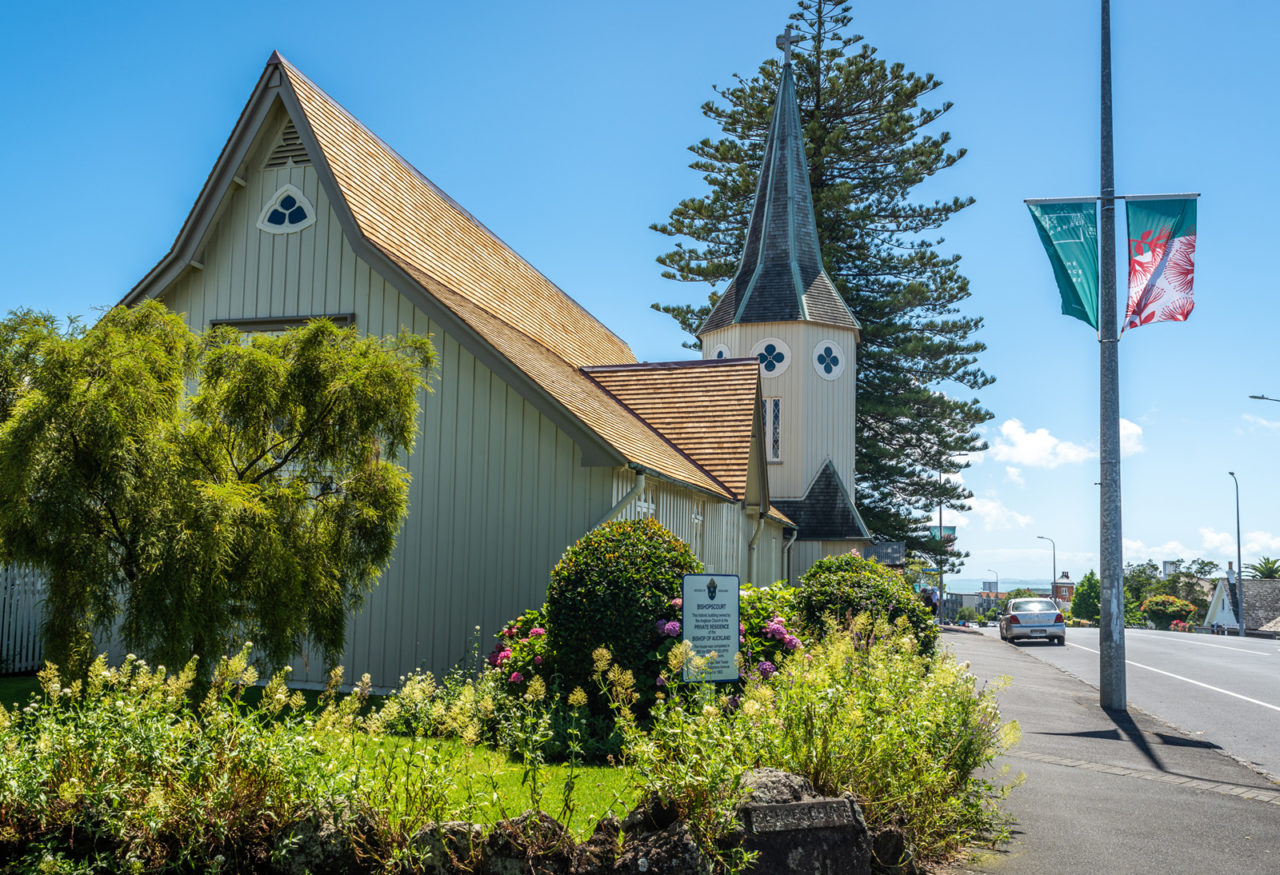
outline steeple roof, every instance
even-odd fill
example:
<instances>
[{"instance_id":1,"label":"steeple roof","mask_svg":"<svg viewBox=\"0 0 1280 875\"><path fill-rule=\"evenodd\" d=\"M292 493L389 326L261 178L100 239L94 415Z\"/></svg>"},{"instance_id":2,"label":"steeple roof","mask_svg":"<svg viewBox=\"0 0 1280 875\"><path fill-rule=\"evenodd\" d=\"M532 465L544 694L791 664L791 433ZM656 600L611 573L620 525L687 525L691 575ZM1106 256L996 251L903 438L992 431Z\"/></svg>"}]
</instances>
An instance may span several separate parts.
<instances>
[{"instance_id":1,"label":"steeple roof","mask_svg":"<svg viewBox=\"0 0 1280 875\"><path fill-rule=\"evenodd\" d=\"M737 272L698 335L735 323L809 321L856 329L860 327L823 268L791 65L784 65L744 249Z\"/></svg>"}]
</instances>

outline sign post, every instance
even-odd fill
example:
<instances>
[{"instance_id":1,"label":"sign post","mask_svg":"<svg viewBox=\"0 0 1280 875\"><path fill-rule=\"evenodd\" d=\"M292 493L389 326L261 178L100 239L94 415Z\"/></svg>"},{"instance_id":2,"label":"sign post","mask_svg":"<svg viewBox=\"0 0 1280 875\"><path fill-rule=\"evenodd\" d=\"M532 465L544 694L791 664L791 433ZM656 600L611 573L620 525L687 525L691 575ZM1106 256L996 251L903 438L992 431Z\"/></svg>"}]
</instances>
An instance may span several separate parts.
<instances>
[{"instance_id":1,"label":"sign post","mask_svg":"<svg viewBox=\"0 0 1280 875\"><path fill-rule=\"evenodd\" d=\"M692 645L695 657L706 659L714 652L714 657L703 672L693 672L689 660L685 664L682 677L686 681L736 681L738 677L737 659L739 639L739 591L740 581L737 575L720 574L712 575L684 575L682 599L682 627L683 639Z\"/></svg>"}]
</instances>

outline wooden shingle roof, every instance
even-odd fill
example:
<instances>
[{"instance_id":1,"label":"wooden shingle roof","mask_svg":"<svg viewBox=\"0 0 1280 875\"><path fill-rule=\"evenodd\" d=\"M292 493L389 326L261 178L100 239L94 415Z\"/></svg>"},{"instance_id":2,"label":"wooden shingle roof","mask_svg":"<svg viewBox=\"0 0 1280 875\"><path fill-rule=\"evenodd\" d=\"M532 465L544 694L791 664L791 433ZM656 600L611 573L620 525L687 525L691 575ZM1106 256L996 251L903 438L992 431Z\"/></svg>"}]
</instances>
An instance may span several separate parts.
<instances>
[{"instance_id":1,"label":"wooden shingle roof","mask_svg":"<svg viewBox=\"0 0 1280 875\"><path fill-rule=\"evenodd\" d=\"M734 498L732 492L581 371L582 366L636 362L628 346L510 249L291 65L281 59L279 63L361 235L551 396L564 409L615 448L624 458L659 474L726 498Z\"/></svg>"},{"instance_id":2,"label":"wooden shingle roof","mask_svg":"<svg viewBox=\"0 0 1280 875\"><path fill-rule=\"evenodd\" d=\"M588 375L724 485L737 499L745 498L751 447L759 390L759 363L752 359L690 361L586 368Z\"/></svg>"}]
</instances>

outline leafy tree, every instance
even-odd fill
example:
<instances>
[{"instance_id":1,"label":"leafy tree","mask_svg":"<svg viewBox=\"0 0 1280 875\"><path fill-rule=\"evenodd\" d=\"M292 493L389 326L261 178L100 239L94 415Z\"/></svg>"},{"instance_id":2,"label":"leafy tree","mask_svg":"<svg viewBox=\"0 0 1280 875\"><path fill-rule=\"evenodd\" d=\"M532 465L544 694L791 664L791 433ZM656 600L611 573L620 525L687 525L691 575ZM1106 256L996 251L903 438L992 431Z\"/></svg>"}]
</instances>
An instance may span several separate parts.
<instances>
[{"instance_id":1,"label":"leafy tree","mask_svg":"<svg viewBox=\"0 0 1280 875\"><path fill-rule=\"evenodd\" d=\"M1245 570L1256 579L1280 579L1280 560L1275 559L1263 556L1256 562L1245 565Z\"/></svg>"},{"instance_id":2,"label":"leafy tree","mask_svg":"<svg viewBox=\"0 0 1280 875\"><path fill-rule=\"evenodd\" d=\"M968 622L978 622L979 616L975 608L967 606L962 606L957 612L957 620Z\"/></svg>"},{"instance_id":3,"label":"leafy tree","mask_svg":"<svg viewBox=\"0 0 1280 875\"><path fill-rule=\"evenodd\" d=\"M419 391L425 387L436 355L426 337L365 338L321 320L276 336L244 337L228 326L199 336L157 302L116 308L87 330L73 324L59 333L49 318L16 312L0 323L0 362L16 363L9 387L15 398L0 426L0 560L31 565L43 571L48 585L43 632L49 658L76 674L86 669L96 635L118 628L126 644L156 663L180 667L195 653L205 674L242 639L252 639L266 661L278 666L310 640L332 664L344 648L346 613L359 605L386 564L407 508L407 473L394 461L413 446Z\"/></svg>"},{"instance_id":4,"label":"leafy tree","mask_svg":"<svg viewBox=\"0 0 1280 875\"><path fill-rule=\"evenodd\" d=\"M909 551L929 556L950 573L966 555L924 535L929 516L941 504L961 512L972 495L960 482L938 476L965 468L964 456L987 448L975 429L993 416L973 399L953 397L942 390L976 391L993 382L975 359L986 347L973 338L983 320L962 314L959 307L969 296L968 281L958 271L959 256L940 254L935 233L947 219L973 202L970 197L920 203L910 199L913 188L962 158L964 149L950 150L948 133L924 133L952 107L950 103L927 105L942 82L886 62L858 36L848 35L850 5L829 0L801 0L791 17L806 48L793 58L796 93L805 133L810 182L825 267L863 328L857 371L858 500L864 518L876 535L907 542ZM716 91L720 100L704 103L702 113L719 125L725 136L693 144L691 168L701 173L711 192L681 201L655 230L668 236L691 239L658 258L667 278L718 285L731 278L741 253L781 66L776 60L766 60L755 75ZM705 306L654 304L693 334L720 296L713 289Z\"/></svg>"},{"instance_id":5,"label":"leafy tree","mask_svg":"<svg viewBox=\"0 0 1280 875\"><path fill-rule=\"evenodd\" d=\"M1100 617L1100 580L1092 569L1081 580L1075 588L1071 609L1073 615L1077 618L1091 622L1098 622Z\"/></svg>"},{"instance_id":6,"label":"leafy tree","mask_svg":"<svg viewBox=\"0 0 1280 875\"><path fill-rule=\"evenodd\" d=\"M1151 559L1141 563L1126 563L1123 578L1123 584L1126 591L1126 598L1131 598L1140 604L1147 597L1148 591L1160 586L1161 582L1161 575L1159 567Z\"/></svg>"}]
</instances>

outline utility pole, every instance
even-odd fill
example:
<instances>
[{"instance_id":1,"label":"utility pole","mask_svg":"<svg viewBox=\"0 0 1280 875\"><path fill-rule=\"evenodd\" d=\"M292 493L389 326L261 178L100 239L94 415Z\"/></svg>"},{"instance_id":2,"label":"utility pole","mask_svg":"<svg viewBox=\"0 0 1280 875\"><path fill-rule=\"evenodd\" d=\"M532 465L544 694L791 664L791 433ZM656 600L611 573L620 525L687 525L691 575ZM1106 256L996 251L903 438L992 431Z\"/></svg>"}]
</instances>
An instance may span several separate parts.
<instances>
[{"instance_id":1,"label":"utility pole","mask_svg":"<svg viewBox=\"0 0 1280 875\"><path fill-rule=\"evenodd\" d=\"M1100 619L1100 704L1105 709L1122 712L1127 709L1124 630L1121 481L1120 470L1118 351L1115 255L1115 192L1113 151L1110 0L1101 0L1101 253L1101 280L1099 292L1100 390L1100 551L1101 583Z\"/></svg>"}]
</instances>

